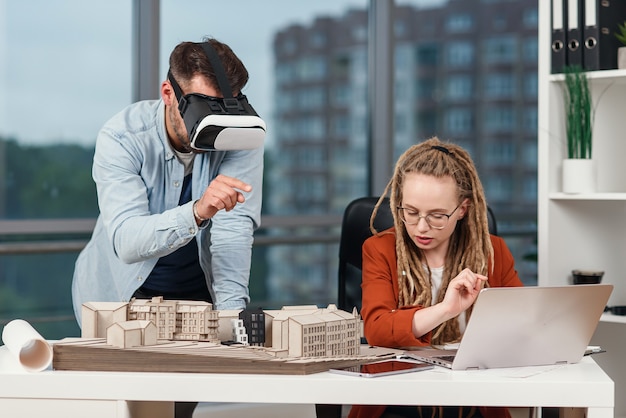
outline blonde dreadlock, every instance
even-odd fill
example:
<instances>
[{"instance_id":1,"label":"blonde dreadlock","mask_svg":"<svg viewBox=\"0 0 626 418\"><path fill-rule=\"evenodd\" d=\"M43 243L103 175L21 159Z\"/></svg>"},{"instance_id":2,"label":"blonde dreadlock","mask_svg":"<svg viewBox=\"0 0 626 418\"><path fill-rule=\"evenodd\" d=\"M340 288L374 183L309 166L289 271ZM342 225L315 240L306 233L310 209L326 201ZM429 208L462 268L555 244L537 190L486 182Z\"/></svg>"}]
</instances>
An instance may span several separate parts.
<instances>
[{"instance_id":1,"label":"blonde dreadlock","mask_svg":"<svg viewBox=\"0 0 626 418\"><path fill-rule=\"evenodd\" d=\"M399 306L431 306L442 301L451 278L455 277L465 268L469 268L476 273L486 275L493 266L488 266L488 260L493 260L493 250L488 230L487 207L483 188L471 157L462 147L449 143L445 143L434 137L408 149L399 159L396 165L393 176L376 206L370 221L370 227L373 233L377 233L373 225L373 220L385 196L389 195L396 233L397 268L399 287ZM412 240L398 214L397 208L402 205L402 190L406 173L417 173L441 178L449 176L453 178L458 187L459 201L467 198L470 202L464 219L458 222L451 238L444 266L444 273L441 286L436 301L432 302L431 273L423 253ZM434 330L432 336L432 344L439 344L456 341L460 338L458 317L443 323Z\"/></svg>"}]
</instances>

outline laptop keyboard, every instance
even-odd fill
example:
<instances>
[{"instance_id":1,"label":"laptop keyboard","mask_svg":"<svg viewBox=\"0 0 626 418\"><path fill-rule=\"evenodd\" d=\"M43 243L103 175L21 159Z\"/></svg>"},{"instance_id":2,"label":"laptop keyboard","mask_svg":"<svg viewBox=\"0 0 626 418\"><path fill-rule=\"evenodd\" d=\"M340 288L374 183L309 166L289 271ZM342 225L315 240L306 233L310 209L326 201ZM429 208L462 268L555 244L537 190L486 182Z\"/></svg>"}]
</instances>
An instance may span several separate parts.
<instances>
[{"instance_id":1,"label":"laptop keyboard","mask_svg":"<svg viewBox=\"0 0 626 418\"><path fill-rule=\"evenodd\" d=\"M439 356L435 356L434 358L449 362L453 362L455 355L443 355Z\"/></svg>"}]
</instances>

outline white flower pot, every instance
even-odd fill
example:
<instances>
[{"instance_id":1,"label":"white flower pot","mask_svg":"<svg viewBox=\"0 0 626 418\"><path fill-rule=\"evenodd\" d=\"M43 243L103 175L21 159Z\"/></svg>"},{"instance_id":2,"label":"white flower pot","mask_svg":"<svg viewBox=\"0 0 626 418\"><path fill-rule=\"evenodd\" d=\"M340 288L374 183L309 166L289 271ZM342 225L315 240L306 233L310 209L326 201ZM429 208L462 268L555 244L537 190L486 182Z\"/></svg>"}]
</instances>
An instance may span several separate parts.
<instances>
[{"instance_id":1,"label":"white flower pot","mask_svg":"<svg viewBox=\"0 0 626 418\"><path fill-rule=\"evenodd\" d=\"M592 193L596 191L596 178L595 165L593 159L564 159L562 167L562 185L564 193Z\"/></svg>"},{"instance_id":2,"label":"white flower pot","mask_svg":"<svg viewBox=\"0 0 626 418\"><path fill-rule=\"evenodd\" d=\"M617 58L618 62L617 63L618 69L626 69L626 46L622 46L624 47L619 47L617 53Z\"/></svg>"}]
</instances>

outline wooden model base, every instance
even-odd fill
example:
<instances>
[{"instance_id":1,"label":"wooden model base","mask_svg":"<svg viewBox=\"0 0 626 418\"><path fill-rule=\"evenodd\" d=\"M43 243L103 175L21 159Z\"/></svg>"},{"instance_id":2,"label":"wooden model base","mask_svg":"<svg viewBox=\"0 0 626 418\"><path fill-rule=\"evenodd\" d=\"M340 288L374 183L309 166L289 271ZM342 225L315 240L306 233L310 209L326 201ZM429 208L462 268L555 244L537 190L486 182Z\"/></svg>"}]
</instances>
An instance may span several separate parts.
<instances>
[{"instance_id":1,"label":"wooden model base","mask_svg":"<svg viewBox=\"0 0 626 418\"><path fill-rule=\"evenodd\" d=\"M296 358L277 358L261 347L241 346L228 346L205 342L163 341L162 344L123 349L106 344L106 339L65 338L53 344L53 368L57 370L152 372L228 373L249 374L285 374L302 375L326 371L333 367L349 366L395 356L396 351L387 349L372 349L356 356L346 357Z\"/></svg>"}]
</instances>

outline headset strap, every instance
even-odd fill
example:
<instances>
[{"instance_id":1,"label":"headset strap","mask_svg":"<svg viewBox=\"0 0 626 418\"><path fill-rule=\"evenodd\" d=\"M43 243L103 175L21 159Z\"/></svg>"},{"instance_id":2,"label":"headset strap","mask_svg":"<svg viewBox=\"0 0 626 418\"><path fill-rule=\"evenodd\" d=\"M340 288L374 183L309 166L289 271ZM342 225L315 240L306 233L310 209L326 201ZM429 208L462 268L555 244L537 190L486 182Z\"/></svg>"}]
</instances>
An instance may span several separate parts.
<instances>
[{"instance_id":1,"label":"headset strap","mask_svg":"<svg viewBox=\"0 0 626 418\"><path fill-rule=\"evenodd\" d=\"M183 96L183 94L182 90L171 72L171 70L168 70L167 78L168 78L174 90L177 100L180 101Z\"/></svg>"},{"instance_id":2,"label":"headset strap","mask_svg":"<svg viewBox=\"0 0 626 418\"><path fill-rule=\"evenodd\" d=\"M232 88L226 76L224 68L214 47L208 42L204 42L201 44L212 66L216 76L218 83L219 88L225 100L226 99L232 99L233 95Z\"/></svg>"}]
</instances>

